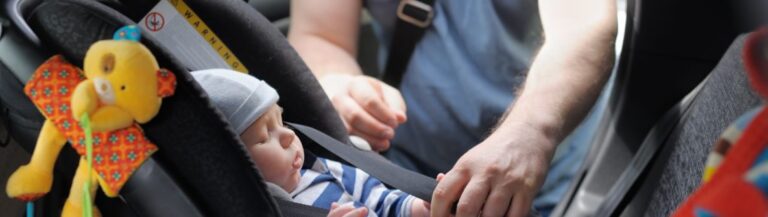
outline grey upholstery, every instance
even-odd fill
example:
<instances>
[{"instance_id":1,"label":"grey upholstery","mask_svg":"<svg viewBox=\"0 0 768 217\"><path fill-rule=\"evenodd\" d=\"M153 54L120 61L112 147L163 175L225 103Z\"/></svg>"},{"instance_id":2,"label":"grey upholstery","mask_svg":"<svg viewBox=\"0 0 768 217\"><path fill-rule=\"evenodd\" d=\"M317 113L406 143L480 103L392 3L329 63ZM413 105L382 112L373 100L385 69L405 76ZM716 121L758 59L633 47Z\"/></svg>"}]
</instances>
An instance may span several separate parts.
<instances>
[{"instance_id":1,"label":"grey upholstery","mask_svg":"<svg viewBox=\"0 0 768 217\"><path fill-rule=\"evenodd\" d=\"M699 186L706 158L713 144L723 130L734 120L743 113L761 104L760 98L751 91L741 59L742 48L746 37L742 36L735 40L714 70L691 105L689 110L666 141L649 174L639 192L624 211L623 216L637 216L641 213L645 216L668 216L692 192Z\"/></svg>"}]
</instances>

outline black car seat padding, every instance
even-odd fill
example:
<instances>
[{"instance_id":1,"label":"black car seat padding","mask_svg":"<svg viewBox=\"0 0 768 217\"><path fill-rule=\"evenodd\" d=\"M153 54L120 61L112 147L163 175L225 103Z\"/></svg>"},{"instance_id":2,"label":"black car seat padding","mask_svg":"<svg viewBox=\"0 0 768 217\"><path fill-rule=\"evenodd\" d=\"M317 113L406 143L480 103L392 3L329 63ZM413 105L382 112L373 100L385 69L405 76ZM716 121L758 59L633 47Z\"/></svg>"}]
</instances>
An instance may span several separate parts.
<instances>
[{"instance_id":1,"label":"black car seat padding","mask_svg":"<svg viewBox=\"0 0 768 217\"><path fill-rule=\"evenodd\" d=\"M142 41L155 55L160 65L175 72L178 82L175 95L164 100L162 108L156 118L146 124L142 125L148 138L157 144L161 150L152 157L169 171L175 180L193 200L194 204L207 216L279 216L275 203L266 191L260 175L255 172L249 159L243 151L239 140L229 128L228 124L209 102L187 71L172 55L150 37L145 36ZM97 2L84 0L71 0L67 1L47 1L38 6L28 20L42 42L57 53L63 53L67 59L79 66L89 45L98 40L111 38L111 34L118 28L133 22L119 13Z\"/></svg>"},{"instance_id":2,"label":"black car seat padding","mask_svg":"<svg viewBox=\"0 0 768 217\"><path fill-rule=\"evenodd\" d=\"M285 121L304 124L320 130L338 140L348 143L348 133L330 101L309 69L285 38L271 23L252 7L241 0L221 0L217 1L195 0L184 1L230 49L243 63L252 75L267 82L277 90L281 99L279 103L284 109ZM158 2L151 0L136 0L140 2ZM324 150L311 150L323 155Z\"/></svg>"}]
</instances>

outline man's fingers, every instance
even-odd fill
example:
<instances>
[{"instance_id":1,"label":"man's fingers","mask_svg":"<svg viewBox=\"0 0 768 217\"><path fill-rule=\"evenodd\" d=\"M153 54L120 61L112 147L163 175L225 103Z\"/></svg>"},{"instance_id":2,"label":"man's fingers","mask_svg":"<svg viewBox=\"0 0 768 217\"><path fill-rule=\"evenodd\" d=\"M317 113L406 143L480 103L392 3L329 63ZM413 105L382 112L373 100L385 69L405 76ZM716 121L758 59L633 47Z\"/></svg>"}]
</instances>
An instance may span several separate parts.
<instances>
[{"instance_id":1,"label":"man's fingers","mask_svg":"<svg viewBox=\"0 0 768 217\"><path fill-rule=\"evenodd\" d=\"M364 136L380 139L390 140L394 135L394 130L389 126L377 120L356 103L354 100L348 97L340 97L335 99L334 98L335 103L340 105L346 111L340 112L342 116L350 127L350 128Z\"/></svg>"},{"instance_id":2,"label":"man's fingers","mask_svg":"<svg viewBox=\"0 0 768 217\"><path fill-rule=\"evenodd\" d=\"M491 217L498 216L504 216L505 214L510 208L512 197L515 192L508 188L504 188L500 186L496 186L493 191L491 191L482 210L482 216L487 216Z\"/></svg>"},{"instance_id":3,"label":"man's fingers","mask_svg":"<svg viewBox=\"0 0 768 217\"><path fill-rule=\"evenodd\" d=\"M382 151L387 150L390 146L390 141L387 139L382 139L377 137L373 137L371 136L352 129L349 134L359 136L361 137L368 142L371 147L372 151Z\"/></svg>"},{"instance_id":4,"label":"man's fingers","mask_svg":"<svg viewBox=\"0 0 768 217\"><path fill-rule=\"evenodd\" d=\"M515 195L512 200L512 202L510 208L507 212L507 216L512 217L525 217L531 209L532 197L525 194L525 193L521 192L516 194Z\"/></svg>"},{"instance_id":5,"label":"man's fingers","mask_svg":"<svg viewBox=\"0 0 768 217\"><path fill-rule=\"evenodd\" d=\"M474 217L479 216L482 207L488 196L490 189L488 182L482 179L476 177L469 182L462 193L458 203L456 214L457 217Z\"/></svg>"},{"instance_id":6,"label":"man's fingers","mask_svg":"<svg viewBox=\"0 0 768 217\"><path fill-rule=\"evenodd\" d=\"M355 100L363 109L380 122L388 125L393 128L397 126L397 121L393 112L393 111L385 101L380 85L375 84L371 82L355 82L349 90L349 96Z\"/></svg>"},{"instance_id":7,"label":"man's fingers","mask_svg":"<svg viewBox=\"0 0 768 217\"><path fill-rule=\"evenodd\" d=\"M388 104L389 108L394 110L393 112L395 116L397 123L402 123L407 120L406 111L406 105L402 95L398 90L392 87L382 83L383 96L386 103Z\"/></svg>"},{"instance_id":8,"label":"man's fingers","mask_svg":"<svg viewBox=\"0 0 768 217\"><path fill-rule=\"evenodd\" d=\"M454 204L458 199L470 178L467 174L463 174L458 172L450 171L436 187L432 197L431 208L431 217L442 217L450 215Z\"/></svg>"}]
</instances>

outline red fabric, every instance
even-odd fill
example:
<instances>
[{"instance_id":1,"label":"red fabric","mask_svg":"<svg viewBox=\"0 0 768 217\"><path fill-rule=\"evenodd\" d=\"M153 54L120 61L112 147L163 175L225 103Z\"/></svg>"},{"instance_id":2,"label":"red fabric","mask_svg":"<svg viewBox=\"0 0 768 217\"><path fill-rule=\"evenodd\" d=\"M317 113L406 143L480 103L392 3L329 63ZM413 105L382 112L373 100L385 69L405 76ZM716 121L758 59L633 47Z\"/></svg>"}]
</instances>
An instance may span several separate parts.
<instances>
[{"instance_id":1,"label":"red fabric","mask_svg":"<svg viewBox=\"0 0 768 217\"><path fill-rule=\"evenodd\" d=\"M752 184L748 182L741 176L732 176L723 178L719 183L719 186L713 186L709 192L700 196L694 204L694 208L706 208L710 213L720 217L732 216L739 217L765 217L765 214L768 213L768 202L763 195L761 190Z\"/></svg>"},{"instance_id":2,"label":"red fabric","mask_svg":"<svg viewBox=\"0 0 768 217\"><path fill-rule=\"evenodd\" d=\"M25 92L48 120L52 121L58 130L63 133L71 145L81 156L85 154L85 147L84 132L72 115L70 99L77 84L85 79L81 70L64 60L61 56L57 55L49 59L39 67L25 88ZM151 154L157 150L156 146L145 137L141 128L135 123L130 127L112 132L93 132L93 168L99 174L99 178L105 191L117 193L122 187L130 176Z\"/></svg>"}]
</instances>

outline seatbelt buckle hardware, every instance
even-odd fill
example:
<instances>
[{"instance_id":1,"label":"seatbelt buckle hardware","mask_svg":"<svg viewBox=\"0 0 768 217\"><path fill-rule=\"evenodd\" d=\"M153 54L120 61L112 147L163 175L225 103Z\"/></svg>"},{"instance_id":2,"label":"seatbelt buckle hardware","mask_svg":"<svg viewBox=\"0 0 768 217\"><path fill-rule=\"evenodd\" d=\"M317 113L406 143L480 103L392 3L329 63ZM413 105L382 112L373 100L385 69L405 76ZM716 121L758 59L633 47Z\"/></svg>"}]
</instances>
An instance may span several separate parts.
<instances>
[{"instance_id":1,"label":"seatbelt buckle hardware","mask_svg":"<svg viewBox=\"0 0 768 217\"><path fill-rule=\"evenodd\" d=\"M421 28L425 28L430 25L434 16L434 12L432 6L417 0L401 0L398 7L397 14L398 18L404 21L413 25Z\"/></svg>"}]
</instances>

